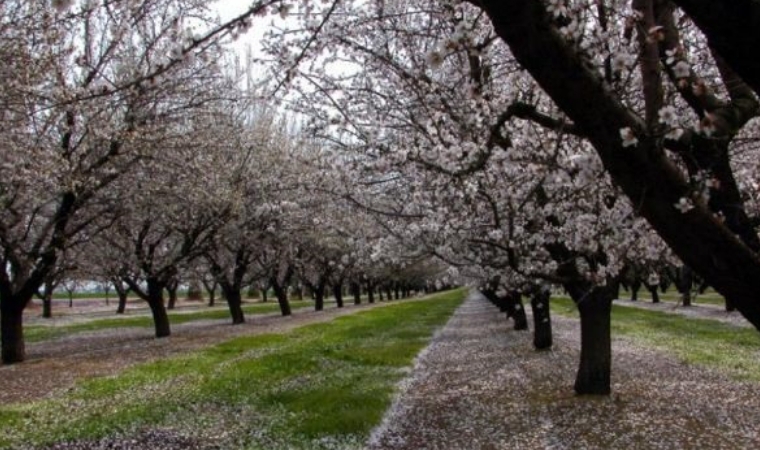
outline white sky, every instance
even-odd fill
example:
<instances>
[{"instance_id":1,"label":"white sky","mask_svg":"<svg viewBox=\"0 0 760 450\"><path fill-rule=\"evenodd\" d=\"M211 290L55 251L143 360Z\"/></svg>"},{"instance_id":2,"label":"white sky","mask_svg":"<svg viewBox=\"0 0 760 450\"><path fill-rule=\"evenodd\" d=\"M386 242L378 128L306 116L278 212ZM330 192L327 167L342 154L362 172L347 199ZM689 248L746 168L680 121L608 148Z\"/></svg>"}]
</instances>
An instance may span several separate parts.
<instances>
[{"instance_id":1,"label":"white sky","mask_svg":"<svg viewBox=\"0 0 760 450\"><path fill-rule=\"evenodd\" d=\"M230 44L241 56L245 54L246 50L249 46L252 48L254 55L260 54L260 48L259 43L271 19L265 19L259 19L254 21L254 26L245 34L240 37L234 42ZM228 21L238 16L246 11L250 6L250 1L232 0L216 0L209 7L218 13L222 21Z\"/></svg>"}]
</instances>

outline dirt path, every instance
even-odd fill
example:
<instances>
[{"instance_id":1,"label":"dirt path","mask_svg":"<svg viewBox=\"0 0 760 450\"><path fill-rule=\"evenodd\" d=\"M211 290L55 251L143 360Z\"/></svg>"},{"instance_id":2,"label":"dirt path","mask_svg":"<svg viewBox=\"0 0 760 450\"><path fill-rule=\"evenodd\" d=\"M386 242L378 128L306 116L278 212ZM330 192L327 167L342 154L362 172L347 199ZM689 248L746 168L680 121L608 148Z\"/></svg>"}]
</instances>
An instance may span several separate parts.
<instances>
[{"instance_id":1,"label":"dirt path","mask_svg":"<svg viewBox=\"0 0 760 450\"><path fill-rule=\"evenodd\" d=\"M303 309L294 310L292 316L284 317L278 314L248 315L246 324L231 326L228 320L206 320L190 322L173 326L171 337L155 340L152 328L120 328L77 334L54 340L27 345L27 361L21 364L0 367L0 405L39 399L69 388L83 378L111 375L138 363L159 359L209 346L239 336L288 331L307 324L329 321L336 317L354 313L370 308L395 304L391 302L347 306L343 308L332 308L319 312Z\"/></svg>"},{"instance_id":2,"label":"dirt path","mask_svg":"<svg viewBox=\"0 0 760 450\"><path fill-rule=\"evenodd\" d=\"M555 350L539 353L531 349L531 333L512 331L501 313L479 295L472 295L418 358L410 378L404 382L399 397L370 441L370 449L618 449L667 449L671 448L714 449L760 448L760 436L757 426L760 416L760 385L729 380L718 373L685 365L666 355L618 339L613 345L613 397L600 399L575 397L571 390L578 358L578 320L553 317Z\"/></svg>"}]
</instances>

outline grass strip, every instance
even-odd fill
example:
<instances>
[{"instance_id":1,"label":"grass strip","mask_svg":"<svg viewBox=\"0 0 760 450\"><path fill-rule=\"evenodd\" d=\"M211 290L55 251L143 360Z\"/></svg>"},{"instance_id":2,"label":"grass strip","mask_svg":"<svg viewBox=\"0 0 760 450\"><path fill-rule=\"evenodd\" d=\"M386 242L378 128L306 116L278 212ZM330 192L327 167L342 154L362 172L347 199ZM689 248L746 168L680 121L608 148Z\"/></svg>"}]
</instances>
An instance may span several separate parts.
<instances>
[{"instance_id":1,"label":"grass strip","mask_svg":"<svg viewBox=\"0 0 760 450\"><path fill-rule=\"evenodd\" d=\"M613 336L621 336L632 339L638 343L672 355L687 363L718 370L737 380L760 381L760 335L757 330L734 326L714 320L686 317L659 311L653 311L613 304L611 325ZM552 301L552 312L565 316L578 317L577 309L571 299L554 297Z\"/></svg>"},{"instance_id":2,"label":"grass strip","mask_svg":"<svg viewBox=\"0 0 760 450\"><path fill-rule=\"evenodd\" d=\"M425 300L402 302L337 318L329 322L305 326L289 332L236 338L204 350L165 360L139 365L116 376L88 380L58 397L29 404L0 406L0 448L14 447L22 444L43 445L56 442L128 435L146 428L162 429L202 442L212 442L220 448L273 449L361 448L389 405L396 385L405 374L414 357L429 341L435 329L444 324L466 295L463 289L431 296Z\"/></svg>"},{"instance_id":3,"label":"grass strip","mask_svg":"<svg viewBox=\"0 0 760 450\"><path fill-rule=\"evenodd\" d=\"M34 325L25 327L24 333L26 341L32 343L57 338L62 336L84 332L116 328L154 327L152 316L143 314L139 316L125 316L90 320L90 321L59 326L51 325ZM231 317L228 309L214 309L205 311L191 312L169 312L170 322L173 325L202 320L224 319ZM243 306L244 313L248 315L275 313L281 311L277 303L268 303ZM312 302L303 301L290 302L293 310L314 306Z\"/></svg>"}]
</instances>

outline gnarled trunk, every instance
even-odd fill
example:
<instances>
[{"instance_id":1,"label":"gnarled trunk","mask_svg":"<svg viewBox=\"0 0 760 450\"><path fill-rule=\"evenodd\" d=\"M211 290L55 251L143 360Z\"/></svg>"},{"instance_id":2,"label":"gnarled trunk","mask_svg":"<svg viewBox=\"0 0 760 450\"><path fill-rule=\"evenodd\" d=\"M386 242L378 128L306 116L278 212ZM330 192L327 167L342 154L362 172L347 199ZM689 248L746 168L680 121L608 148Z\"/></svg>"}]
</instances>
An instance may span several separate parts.
<instances>
[{"instance_id":1,"label":"gnarled trunk","mask_svg":"<svg viewBox=\"0 0 760 450\"><path fill-rule=\"evenodd\" d=\"M180 284L173 282L166 286L166 289L169 295L168 309L172 310L175 309L177 301L177 291Z\"/></svg>"},{"instance_id":2,"label":"gnarled trunk","mask_svg":"<svg viewBox=\"0 0 760 450\"><path fill-rule=\"evenodd\" d=\"M581 351L579 368L576 377L574 388L575 392L580 395L609 395L611 388L611 342L610 319L613 296L609 287L596 287L580 298L574 299L580 313L581 337Z\"/></svg>"},{"instance_id":3,"label":"gnarled trunk","mask_svg":"<svg viewBox=\"0 0 760 450\"><path fill-rule=\"evenodd\" d=\"M514 321L514 330L528 330L528 324L525 309L522 301L522 297L520 293L516 291L510 291L504 298L505 305L507 312L507 317L511 317Z\"/></svg>"},{"instance_id":4,"label":"gnarled trunk","mask_svg":"<svg viewBox=\"0 0 760 450\"><path fill-rule=\"evenodd\" d=\"M361 287L359 283L353 282L352 282L350 287L351 289L354 300L354 304L356 305L360 305L361 303Z\"/></svg>"},{"instance_id":5,"label":"gnarled trunk","mask_svg":"<svg viewBox=\"0 0 760 450\"><path fill-rule=\"evenodd\" d=\"M650 293L652 297L652 303L660 303L660 299L658 289L658 285L647 285L647 289Z\"/></svg>"},{"instance_id":6,"label":"gnarled trunk","mask_svg":"<svg viewBox=\"0 0 760 450\"><path fill-rule=\"evenodd\" d=\"M146 300L150 308L154 322L155 331L155 335L157 338L168 337L171 333L170 324L166 308L164 304L163 293L164 286L160 281L150 278L146 280L148 290Z\"/></svg>"},{"instance_id":7,"label":"gnarled trunk","mask_svg":"<svg viewBox=\"0 0 760 450\"><path fill-rule=\"evenodd\" d=\"M25 344L23 332L23 307L17 307L21 302L16 299L2 299L0 302L0 339L2 342L2 360L3 364L12 364L24 361L26 356L25 351Z\"/></svg>"},{"instance_id":8,"label":"gnarled trunk","mask_svg":"<svg viewBox=\"0 0 760 450\"><path fill-rule=\"evenodd\" d=\"M312 291L314 295L315 307L315 311L322 311L324 308L324 303L325 285L318 285L314 287L313 286Z\"/></svg>"},{"instance_id":9,"label":"gnarled trunk","mask_svg":"<svg viewBox=\"0 0 760 450\"><path fill-rule=\"evenodd\" d=\"M337 282L339 283L334 284L332 288L333 290L333 294L335 298L336 302L338 308L342 308L344 305L343 301L342 282Z\"/></svg>"},{"instance_id":10,"label":"gnarled trunk","mask_svg":"<svg viewBox=\"0 0 760 450\"><path fill-rule=\"evenodd\" d=\"M113 279L112 283L117 294L118 298L117 314L122 314L125 312L129 290L129 288L124 286L121 280Z\"/></svg>"},{"instance_id":11,"label":"gnarled trunk","mask_svg":"<svg viewBox=\"0 0 760 450\"><path fill-rule=\"evenodd\" d=\"M288 299L286 287L281 286L275 279L271 279L271 285L279 304L282 316L288 316L292 313Z\"/></svg>"},{"instance_id":12,"label":"gnarled trunk","mask_svg":"<svg viewBox=\"0 0 760 450\"><path fill-rule=\"evenodd\" d=\"M245 323L244 313L242 307L242 301L240 289L236 289L231 286L222 285L222 289L227 302L232 319L232 323L235 325Z\"/></svg>"},{"instance_id":13,"label":"gnarled trunk","mask_svg":"<svg viewBox=\"0 0 760 450\"><path fill-rule=\"evenodd\" d=\"M550 310L550 298L551 292L547 289L536 289L531 296L531 304L534 321L534 347L538 350L550 349L553 344Z\"/></svg>"},{"instance_id":14,"label":"gnarled trunk","mask_svg":"<svg viewBox=\"0 0 760 450\"><path fill-rule=\"evenodd\" d=\"M368 283L367 286L368 303L372 304L375 302L374 295L374 286L370 283Z\"/></svg>"},{"instance_id":15,"label":"gnarled trunk","mask_svg":"<svg viewBox=\"0 0 760 450\"><path fill-rule=\"evenodd\" d=\"M45 291L43 295L42 300L42 318L52 318L52 292Z\"/></svg>"}]
</instances>

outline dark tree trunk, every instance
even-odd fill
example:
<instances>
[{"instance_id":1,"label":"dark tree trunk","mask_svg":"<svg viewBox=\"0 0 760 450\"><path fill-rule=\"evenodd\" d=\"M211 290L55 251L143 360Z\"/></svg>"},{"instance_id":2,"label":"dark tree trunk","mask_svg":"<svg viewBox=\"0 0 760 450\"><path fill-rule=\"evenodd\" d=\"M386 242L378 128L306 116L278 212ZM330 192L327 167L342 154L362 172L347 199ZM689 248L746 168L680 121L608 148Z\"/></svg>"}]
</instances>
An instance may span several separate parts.
<instances>
[{"instance_id":1,"label":"dark tree trunk","mask_svg":"<svg viewBox=\"0 0 760 450\"><path fill-rule=\"evenodd\" d=\"M658 289L658 285L647 285L647 289L650 293L652 297L652 303L660 303L660 301Z\"/></svg>"},{"instance_id":2,"label":"dark tree trunk","mask_svg":"<svg viewBox=\"0 0 760 450\"><path fill-rule=\"evenodd\" d=\"M127 293L126 291L117 292L117 294L119 299L117 309L117 314L122 314L125 312L127 301Z\"/></svg>"},{"instance_id":3,"label":"dark tree trunk","mask_svg":"<svg viewBox=\"0 0 760 450\"><path fill-rule=\"evenodd\" d=\"M732 304L730 300L726 299L725 300L725 308L726 312L731 312L736 311L736 309L734 305Z\"/></svg>"},{"instance_id":4,"label":"dark tree trunk","mask_svg":"<svg viewBox=\"0 0 760 450\"><path fill-rule=\"evenodd\" d=\"M340 308L344 307L342 287L342 282L338 282L340 283L336 283L333 287L333 292L335 299L337 307Z\"/></svg>"},{"instance_id":5,"label":"dark tree trunk","mask_svg":"<svg viewBox=\"0 0 760 450\"><path fill-rule=\"evenodd\" d=\"M500 299L507 314L507 317L514 319L514 330L528 330L528 323L526 313L523 305L521 293L515 291L509 291L507 295Z\"/></svg>"},{"instance_id":6,"label":"dark tree trunk","mask_svg":"<svg viewBox=\"0 0 760 450\"><path fill-rule=\"evenodd\" d=\"M361 303L361 287L359 283L352 282L350 286L354 301L355 306L356 305L360 305Z\"/></svg>"},{"instance_id":7,"label":"dark tree trunk","mask_svg":"<svg viewBox=\"0 0 760 450\"><path fill-rule=\"evenodd\" d=\"M681 295L682 304L687 307L692 305L692 301L691 290L693 282L693 275L691 269L687 266L682 266L679 271L678 281L677 286L679 291Z\"/></svg>"},{"instance_id":8,"label":"dark tree trunk","mask_svg":"<svg viewBox=\"0 0 760 450\"><path fill-rule=\"evenodd\" d=\"M166 308L164 304L163 293L164 286L160 281L149 278L147 281L147 286L148 290L146 300L150 307L154 322L155 330L155 337L160 338L170 336L171 332L170 328L170 324Z\"/></svg>"},{"instance_id":9,"label":"dark tree trunk","mask_svg":"<svg viewBox=\"0 0 760 450\"><path fill-rule=\"evenodd\" d=\"M175 309L177 301L177 297L178 283L172 283L166 287L166 289L169 295L168 309L171 310Z\"/></svg>"},{"instance_id":10,"label":"dark tree trunk","mask_svg":"<svg viewBox=\"0 0 760 450\"><path fill-rule=\"evenodd\" d=\"M531 296L531 304L534 321L534 347L538 350L550 349L553 344L550 310L550 298L551 292L547 289L536 289Z\"/></svg>"},{"instance_id":11,"label":"dark tree trunk","mask_svg":"<svg viewBox=\"0 0 760 450\"><path fill-rule=\"evenodd\" d=\"M48 292L47 290L43 293L42 302L42 318L52 318L52 295L53 295L52 291Z\"/></svg>"},{"instance_id":12,"label":"dark tree trunk","mask_svg":"<svg viewBox=\"0 0 760 450\"><path fill-rule=\"evenodd\" d=\"M399 300L400 298L400 287L398 283L397 282L394 286L394 296L395 300Z\"/></svg>"},{"instance_id":13,"label":"dark tree trunk","mask_svg":"<svg viewBox=\"0 0 760 450\"><path fill-rule=\"evenodd\" d=\"M368 284L367 287L368 303L372 304L375 302L374 295L374 287L372 284Z\"/></svg>"},{"instance_id":14,"label":"dark tree trunk","mask_svg":"<svg viewBox=\"0 0 760 450\"><path fill-rule=\"evenodd\" d=\"M292 313L287 294L287 288L279 284L276 280L272 280L271 285L279 304L282 316L288 316Z\"/></svg>"},{"instance_id":15,"label":"dark tree trunk","mask_svg":"<svg viewBox=\"0 0 760 450\"><path fill-rule=\"evenodd\" d=\"M268 289L264 289L261 292L261 296L263 304L268 302Z\"/></svg>"},{"instance_id":16,"label":"dark tree trunk","mask_svg":"<svg viewBox=\"0 0 760 450\"><path fill-rule=\"evenodd\" d=\"M52 295L48 294L44 294L42 300L42 318L52 318Z\"/></svg>"},{"instance_id":17,"label":"dark tree trunk","mask_svg":"<svg viewBox=\"0 0 760 450\"><path fill-rule=\"evenodd\" d=\"M0 300L0 329L2 345L2 360L3 364L14 364L25 360L25 344L23 332L23 307L16 307L16 304L23 303L14 298L10 299L5 298Z\"/></svg>"},{"instance_id":18,"label":"dark tree trunk","mask_svg":"<svg viewBox=\"0 0 760 450\"><path fill-rule=\"evenodd\" d=\"M580 395L609 395L611 388L611 343L610 318L613 295L609 287L595 287L589 293L575 301L580 313L581 337L581 348L580 363L574 386L575 392Z\"/></svg>"},{"instance_id":19,"label":"dark tree trunk","mask_svg":"<svg viewBox=\"0 0 760 450\"><path fill-rule=\"evenodd\" d=\"M227 303L231 314L232 322L234 325L246 323L242 306L242 301L240 289L236 289L231 286L222 286Z\"/></svg>"},{"instance_id":20,"label":"dark tree trunk","mask_svg":"<svg viewBox=\"0 0 760 450\"><path fill-rule=\"evenodd\" d=\"M325 289L324 285L320 285L322 286L317 286L312 289L314 295L315 307L315 311L322 311L324 308L324 299Z\"/></svg>"},{"instance_id":21,"label":"dark tree trunk","mask_svg":"<svg viewBox=\"0 0 760 450\"><path fill-rule=\"evenodd\" d=\"M393 300L393 295L392 297L393 292L392 288L389 284L386 288L387 300L389 301Z\"/></svg>"},{"instance_id":22,"label":"dark tree trunk","mask_svg":"<svg viewBox=\"0 0 760 450\"><path fill-rule=\"evenodd\" d=\"M381 287L377 289L378 296L378 300L382 302L384 300L383 293L383 288Z\"/></svg>"},{"instance_id":23,"label":"dark tree trunk","mask_svg":"<svg viewBox=\"0 0 760 450\"><path fill-rule=\"evenodd\" d=\"M631 284L631 301L637 301L638 299L638 293L641 287L641 282L637 279L635 279Z\"/></svg>"},{"instance_id":24,"label":"dark tree trunk","mask_svg":"<svg viewBox=\"0 0 760 450\"><path fill-rule=\"evenodd\" d=\"M127 299L129 291L128 287L125 287L120 280L112 280L112 283L117 294L118 298L117 314L123 314L126 309Z\"/></svg>"}]
</instances>

